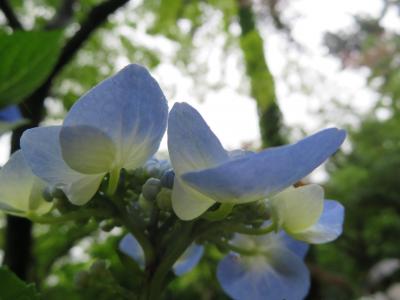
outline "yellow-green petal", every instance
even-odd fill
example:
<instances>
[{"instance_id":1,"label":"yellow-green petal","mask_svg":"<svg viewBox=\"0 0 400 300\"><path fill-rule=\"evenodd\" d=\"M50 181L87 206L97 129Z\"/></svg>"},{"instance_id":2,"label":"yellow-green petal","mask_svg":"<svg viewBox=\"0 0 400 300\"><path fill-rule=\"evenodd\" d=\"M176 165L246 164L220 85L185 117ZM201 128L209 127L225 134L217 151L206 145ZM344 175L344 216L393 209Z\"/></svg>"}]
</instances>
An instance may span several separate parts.
<instances>
[{"instance_id":1,"label":"yellow-green petal","mask_svg":"<svg viewBox=\"0 0 400 300\"><path fill-rule=\"evenodd\" d=\"M300 232L313 225L317 222L323 211L324 193L323 189L321 186L314 184L303 186L296 188L291 187L274 196L270 199L270 203L275 224L284 229L289 233L293 233Z\"/></svg>"}]
</instances>

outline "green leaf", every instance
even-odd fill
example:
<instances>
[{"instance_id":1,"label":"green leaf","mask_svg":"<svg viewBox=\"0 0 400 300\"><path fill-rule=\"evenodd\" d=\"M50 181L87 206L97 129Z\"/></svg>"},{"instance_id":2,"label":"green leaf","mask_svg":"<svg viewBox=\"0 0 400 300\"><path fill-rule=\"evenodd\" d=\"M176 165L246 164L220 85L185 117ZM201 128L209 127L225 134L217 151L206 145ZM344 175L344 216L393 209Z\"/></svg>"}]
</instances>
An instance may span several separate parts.
<instances>
[{"instance_id":1,"label":"green leaf","mask_svg":"<svg viewBox=\"0 0 400 300\"><path fill-rule=\"evenodd\" d=\"M35 288L33 284L28 284L21 280L13 273L7 269L3 268L0 268L0 300L39 300L40 298L38 293Z\"/></svg>"},{"instance_id":2,"label":"green leaf","mask_svg":"<svg viewBox=\"0 0 400 300\"><path fill-rule=\"evenodd\" d=\"M62 35L62 31L45 31L47 32L31 31L25 32L21 31L17 31L12 34L0 34L0 108L20 102L44 82L54 66L61 50L60 44Z\"/></svg>"}]
</instances>

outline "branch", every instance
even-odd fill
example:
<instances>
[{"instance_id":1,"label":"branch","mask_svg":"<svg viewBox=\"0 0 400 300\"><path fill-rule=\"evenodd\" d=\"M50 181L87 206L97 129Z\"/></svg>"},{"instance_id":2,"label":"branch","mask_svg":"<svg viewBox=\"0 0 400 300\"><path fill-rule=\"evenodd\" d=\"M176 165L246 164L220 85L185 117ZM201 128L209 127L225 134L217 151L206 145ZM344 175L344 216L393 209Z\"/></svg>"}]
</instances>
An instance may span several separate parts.
<instances>
[{"instance_id":1,"label":"branch","mask_svg":"<svg viewBox=\"0 0 400 300\"><path fill-rule=\"evenodd\" d=\"M8 0L0 0L0 8L3 12L5 16L10 27L15 30L19 30L23 29L22 25L18 19L11 6L8 2Z\"/></svg>"},{"instance_id":2,"label":"branch","mask_svg":"<svg viewBox=\"0 0 400 300\"><path fill-rule=\"evenodd\" d=\"M107 18L119 8L130 1L128 0L107 0L92 9L89 13L85 21L81 25L80 29L76 33L66 44L52 73L49 75L51 81L61 70L64 66L70 62L73 57L94 31L107 20Z\"/></svg>"},{"instance_id":3,"label":"branch","mask_svg":"<svg viewBox=\"0 0 400 300\"><path fill-rule=\"evenodd\" d=\"M24 117L31 120L31 124L21 129L21 134L25 129L37 126L42 119L42 113L44 100L48 96L53 80L72 59L78 51L88 39L95 30L103 24L112 13L129 1L130 0L107 0L93 8L88 14L85 20L81 24L80 28L68 41L63 48L55 66L44 83L25 101L20 105L21 111ZM17 142L19 143L20 134L16 134Z\"/></svg>"},{"instance_id":4,"label":"branch","mask_svg":"<svg viewBox=\"0 0 400 300\"><path fill-rule=\"evenodd\" d=\"M74 10L74 6L76 2L76 0L64 0L61 4L59 8L54 16L48 23L45 27L45 29L49 29L50 30L55 29L62 28L68 25L72 19Z\"/></svg>"}]
</instances>

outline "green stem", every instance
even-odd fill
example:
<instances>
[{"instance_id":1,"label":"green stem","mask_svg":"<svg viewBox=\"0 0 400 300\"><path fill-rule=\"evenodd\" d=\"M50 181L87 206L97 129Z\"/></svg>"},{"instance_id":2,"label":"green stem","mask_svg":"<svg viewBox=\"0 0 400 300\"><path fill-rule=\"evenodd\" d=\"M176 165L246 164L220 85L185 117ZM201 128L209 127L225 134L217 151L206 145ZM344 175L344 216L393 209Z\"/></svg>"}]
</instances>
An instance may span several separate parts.
<instances>
[{"instance_id":1,"label":"green stem","mask_svg":"<svg viewBox=\"0 0 400 300\"><path fill-rule=\"evenodd\" d=\"M108 217L108 215L103 211L96 210L92 210L86 209L88 210L81 210L62 215L58 216L45 216L29 215L26 217L32 221L32 222L46 224L53 224L62 223L68 221L73 221L85 219L89 219L91 217Z\"/></svg>"},{"instance_id":2,"label":"green stem","mask_svg":"<svg viewBox=\"0 0 400 300\"><path fill-rule=\"evenodd\" d=\"M233 203L221 203L219 207L216 210L207 212L205 214L201 217L210 221L218 221L223 219L227 217L231 212L235 204Z\"/></svg>"},{"instance_id":3,"label":"green stem","mask_svg":"<svg viewBox=\"0 0 400 300\"><path fill-rule=\"evenodd\" d=\"M175 244L171 244L172 247L165 255L160 261L160 263L151 279L149 287L149 300L156 300L160 299L160 294L162 293L164 284L165 284L165 279L175 263L179 258L195 239L194 234L190 234L192 233L193 222L184 222L182 227L181 225L176 231L176 234L171 237L171 240L176 241Z\"/></svg>"},{"instance_id":4,"label":"green stem","mask_svg":"<svg viewBox=\"0 0 400 300\"><path fill-rule=\"evenodd\" d=\"M222 225L229 231L248 235L264 235L270 233L275 230L275 224L272 223L266 227L262 228L250 228L248 227L235 224L230 224Z\"/></svg>"},{"instance_id":5,"label":"green stem","mask_svg":"<svg viewBox=\"0 0 400 300\"><path fill-rule=\"evenodd\" d=\"M212 240L212 242L222 247L223 248L233 251L241 255L248 256L252 256L256 254L258 252L254 249L246 249L236 246L224 241L214 239L216 240Z\"/></svg>"},{"instance_id":6,"label":"green stem","mask_svg":"<svg viewBox=\"0 0 400 300\"><path fill-rule=\"evenodd\" d=\"M111 199L114 204L119 212L120 220L129 231L136 239L142 248L144 252L146 265L150 264L154 261L155 257L155 253L152 245L150 241L143 231L138 227L134 219L126 210L124 204L119 201L116 197L111 197Z\"/></svg>"},{"instance_id":7,"label":"green stem","mask_svg":"<svg viewBox=\"0 0 400 300\"><path fill-rule=\"evenodd\" d=\"M112 196L114 195L118 186L120 175L120 169L118 168L114 168L109 174L109 178L107 190L107 195L111 197Z\"/></svg>"}]
</instances>

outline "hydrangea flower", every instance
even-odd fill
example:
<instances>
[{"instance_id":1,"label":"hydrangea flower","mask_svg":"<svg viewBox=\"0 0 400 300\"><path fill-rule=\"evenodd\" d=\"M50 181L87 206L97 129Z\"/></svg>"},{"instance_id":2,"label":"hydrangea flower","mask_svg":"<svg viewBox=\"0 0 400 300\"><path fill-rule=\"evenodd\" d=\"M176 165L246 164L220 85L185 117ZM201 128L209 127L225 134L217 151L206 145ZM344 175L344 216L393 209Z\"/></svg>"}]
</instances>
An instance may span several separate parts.
<instances>
[{"instance_id":1,"label":"hydrangea flower","mask_svg":"<svg viewBox=\"0 0 400 300\"><path fill-rule=\"evenodd\" d=\"M157 151L162 137L165 131L168 112L167 102L158 84L144 67L137 65L129 65L115 75L105 80L96 86L78 100L70 110L61 126L42 127L31 129L25 132L21 139L21 148L28 162L34 173L54 187L62 189L68 198L73 204L82 205L89 201L98 189L101 182L106 174L110 174L109 187L111 192L116 187L121 169L131 170L140 167Z\"/></svg>"},{"instance_id":2,"label":"hydrangea flower","mask_svg":"<svg viewBox=\"0 0 400 300\"><path fill-rule=\"evenodd\" d=\"M199 262L202 256L204 251L204 247L193 243L186 250L173 266L173 271L177 276L181 276L186 273L192 270ZM128 234L120 241L119 248L122 252L130 257L137 262L140 267L144 269L145 264L144 257L144 253L140 245L132 234Z\"/></svg>"},{"instance_id":3,"label":"hydrangea flower","mask_svg":"<svg viewBox=\"0 0 400 300\"><path fill-rule=\"evenodd\" d=\"M324 191L319 185L311 184L295 188L291 187L283 191L272 197L268 202L271 206L272 214L274 222L278 228L283 228L288 234L297 239L312 243L324 243L332 241L338 237L342 232L342 227L344 219L344 208L339 202L331 200L324 200Z\"/></svg>"},{"instance_id":4,"label":"hydrangea flower","mask_svg":"<svg viewBox=\"0 0 400 300\"><path fill-rule=\"evenodd\" d=\"M44 182L33 174L26 162L20 150L12 155L9 160L0 170L0 209L10 214L25 216L32 214L40 215L49 212L52 206L52 203L46 202L43 197L43 193L46 186L45 182Z\"/></svg>"},{"instance_id":5,"label":"hydrangea flower","mask_svg":"<svg viewBox=\"0 0 400 300\"><path fill-rule=\"evenodd\" d=\"M17 106L13 105L14 106L9 106L0 110L0 135L6 132L11 130L15 127L22 124L23 123L23 119L19 110Z\"/></svg>"},{"instance_id":6,"label":"hydrangea flower","mask_svg":"<svg viewBox=\"0 0 400 300\"><path fill-rule=\"evenodd\" d=\"M323 130L302 140L295 144L267 149L259 153L243 153L239 155L230 155L222 146L220 142L197 111L186 103L176 103L170 112L168 124L168 145L171 162L176 173L172 197L173 208L178 217L184 220L194 219L202 214L216 202L237 204L250 202L264 199L285 189L304 177L321 164L340 147L345 137L345 131L334 128Z\"/></svg>"},{"instance_id":7,"label":"hydrangea flower","mask_svg":"<svg viewBox=\"0 0 400 300\"><path fill-rule=\"evenodd\" d=\"M249 236L237 234L231 243L236 246L249 251L253 251L253 255L242 255L233 252L229 254L218 264L217 271L217 277L224 291L231 297L236 300L245 300L249 299L256 300L280 300L285 299L289 300L302 299L306 296L310 285L310 277L309 272L303 260L308 248L307 244L293 240L281 232L278 234L272 234L261 236Z\"/></svg>"}]
</instances>

